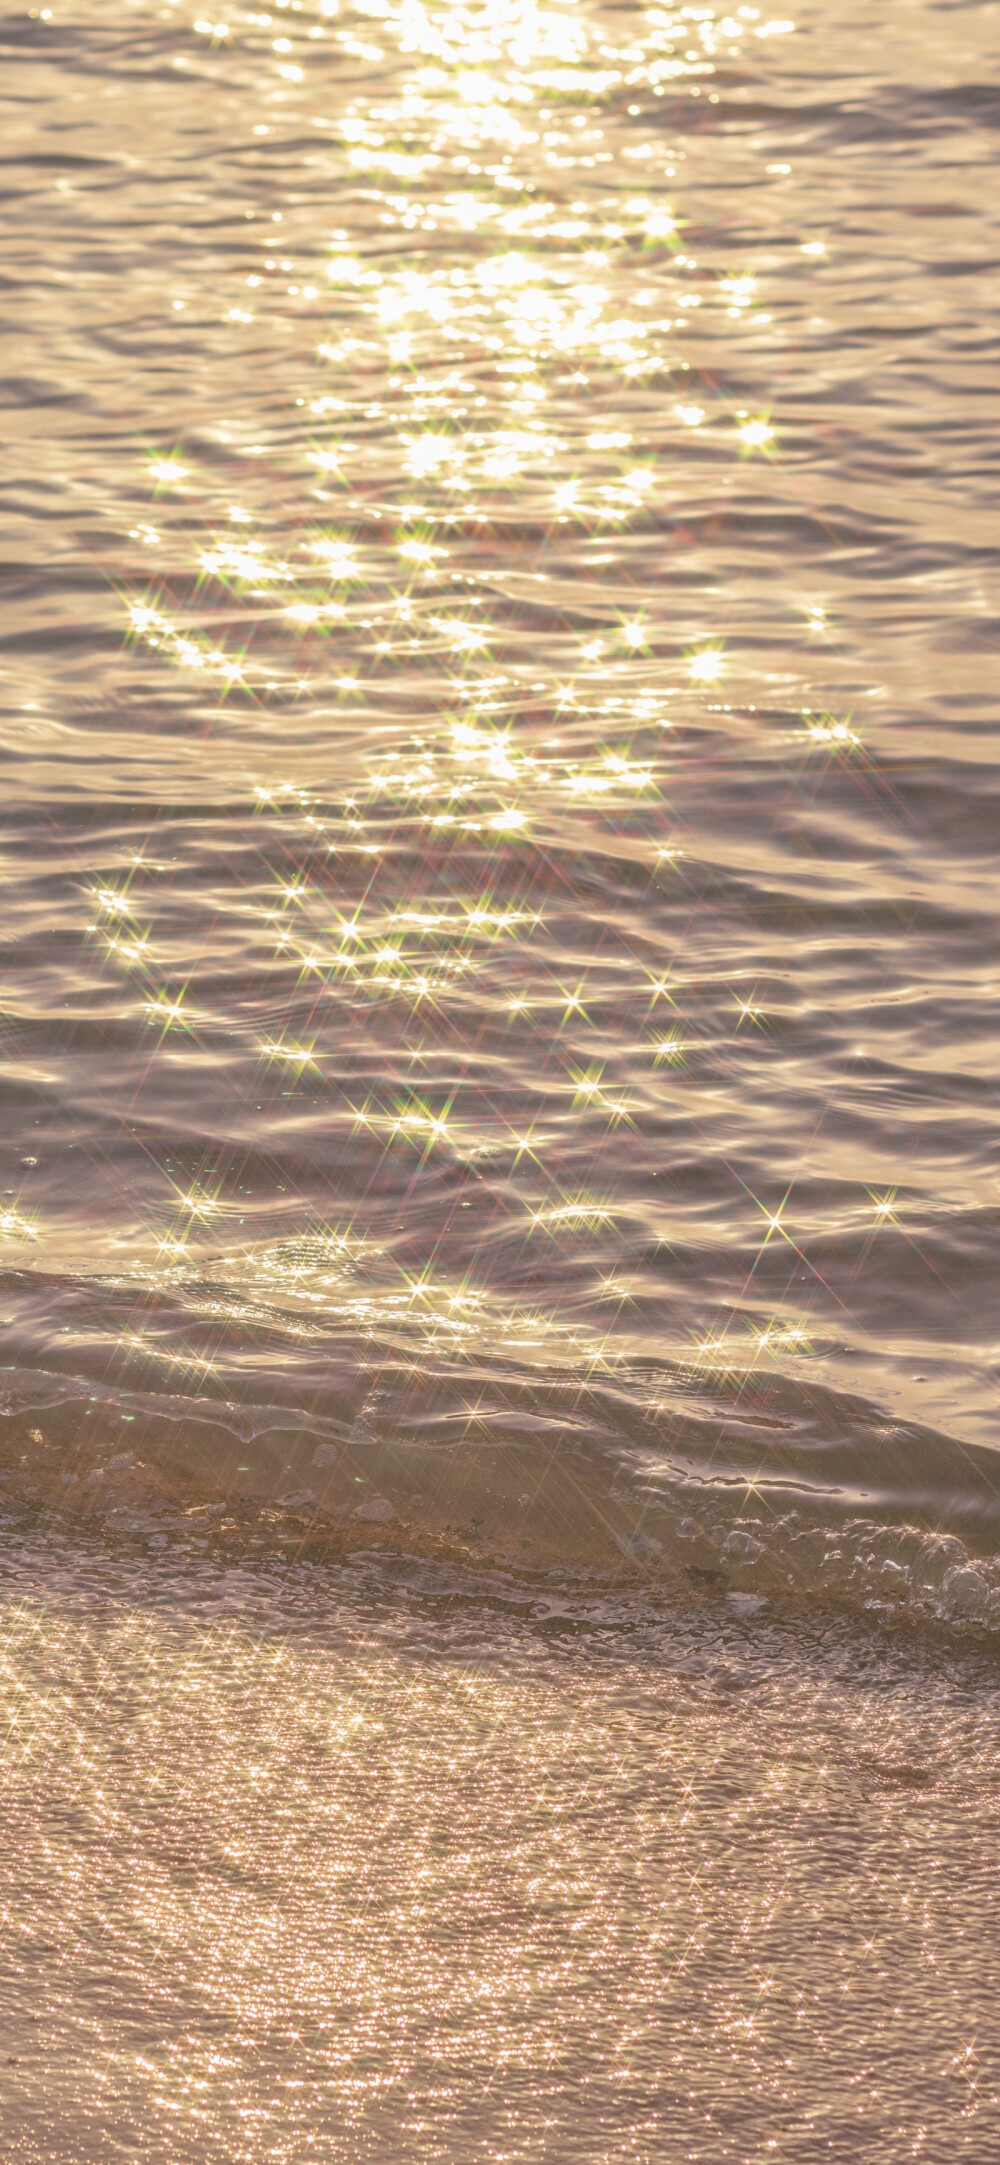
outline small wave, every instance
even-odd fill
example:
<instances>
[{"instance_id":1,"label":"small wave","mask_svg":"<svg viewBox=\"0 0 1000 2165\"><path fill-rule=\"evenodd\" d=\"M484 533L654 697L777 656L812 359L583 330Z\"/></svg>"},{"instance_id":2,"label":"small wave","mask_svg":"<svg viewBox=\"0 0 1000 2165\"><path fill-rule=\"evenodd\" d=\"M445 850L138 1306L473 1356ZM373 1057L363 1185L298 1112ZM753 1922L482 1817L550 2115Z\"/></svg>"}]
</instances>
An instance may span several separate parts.
<instances>
[{"instance_id":1,"label":"small wave","mask_svg":"<svg viewBox=\"0 0 1000 2165\"><path fill-rule=\"evenodd\" d=\"M797 1449L794 1420L748 1422L739 1456L705 1428L698 1460L690 1422L641 1426L597 1391L589 1409L559 1404L556 1386L535 1409L515 1399L481 1406L474 1421L436 1387L415 1398L398 1377L364 1386L361 1402L338 1417L281 1407L131 1393L56 1374L9 1370L0 1383L0 1491L5 1509L99 1523L109 1536L142 1544L200 1537L233 1549L340 1555L368 1545L530 1573L562 1566L601 1583L644 1580L683 1599L724 1596L768 1603L818 1602L860 1609L885 1621L938 1622L960 1631L1000 1631L1000 1506L988 1453L975 1454L931 1433L908 1441L925 1474L901 1509L897 1435L883 1437L882 1487L853 1404L839 1406L838 1484L821 1478L807 1448Z\"/></svg>"}]
</instances>

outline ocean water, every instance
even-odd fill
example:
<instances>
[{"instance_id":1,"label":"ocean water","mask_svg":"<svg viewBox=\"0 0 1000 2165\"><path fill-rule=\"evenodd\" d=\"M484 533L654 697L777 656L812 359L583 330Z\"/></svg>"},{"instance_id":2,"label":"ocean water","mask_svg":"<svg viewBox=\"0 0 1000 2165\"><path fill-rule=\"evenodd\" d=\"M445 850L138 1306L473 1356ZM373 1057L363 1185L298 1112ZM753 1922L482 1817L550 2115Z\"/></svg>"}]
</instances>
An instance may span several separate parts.
<instances>
[{"instance_id":1,"label":"ocean water","mask_svg":"<svg viewBox=\"0 0 1000 2165\"><path fill-rule=\"evenodd\" d=\"M73 0L0 19L2 998L0 1005L0 1480L9 1948L8 2151L35 2158L757 2159L995 2155L997 2022L977 1972L996 1861L995 1634L1000 1628L996 806L998 6L950 0L802 0L793 19L756 7L294 0L261 11Z\"/></svg>"},{"instance_id":2,"label":"ocean water","mask_svg":"<svg viewBox=\"0 0 1000 2165\"><path fill-rule=\"evenodd\" d=\"M11 1474L74 1505L116 1420L179 1481L301 1495L336 1517L362 1482L424 1533L452 1522L488 1551L677 1559L680 1524L702 1571L737 1553L775 1579L939 1608L944 1569L974 1569L949 1606L981 1623L998 1612L996 926L992 666L996 637L994 8L966 5L809 6L794 24L754 9L324 5L190 22L178 5L35 10L4 19L4 912L2 1318ZM917 1552L912 1529L962 1545Z\"/></svg>"}]
</instances>

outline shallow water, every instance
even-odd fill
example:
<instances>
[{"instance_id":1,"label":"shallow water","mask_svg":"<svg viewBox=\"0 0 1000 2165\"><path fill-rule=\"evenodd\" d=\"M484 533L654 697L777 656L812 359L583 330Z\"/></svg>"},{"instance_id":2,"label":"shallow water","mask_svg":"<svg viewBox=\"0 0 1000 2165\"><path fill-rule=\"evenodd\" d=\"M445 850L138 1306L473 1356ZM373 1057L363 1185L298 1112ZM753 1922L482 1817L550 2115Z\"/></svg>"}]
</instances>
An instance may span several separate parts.
<instances>
[{"instance_id":1,"label":"shallow water","mask_svg":"<svg viewBox=\"0 0 1000 2165\"><path fill-rule=\"evenodd\" d=\"M996 1861L994 1676L968 1641L1000 1627L994 679L996 636L996 5L806 3L792 23L753 9L290 4L196 21L178 7L81 1L0 22L3 918L0 1468L4 1515L5 2122L22 2158L687 2158L993 2156L997 2039L981 1954Z\"/></svg>"}]
</instances>

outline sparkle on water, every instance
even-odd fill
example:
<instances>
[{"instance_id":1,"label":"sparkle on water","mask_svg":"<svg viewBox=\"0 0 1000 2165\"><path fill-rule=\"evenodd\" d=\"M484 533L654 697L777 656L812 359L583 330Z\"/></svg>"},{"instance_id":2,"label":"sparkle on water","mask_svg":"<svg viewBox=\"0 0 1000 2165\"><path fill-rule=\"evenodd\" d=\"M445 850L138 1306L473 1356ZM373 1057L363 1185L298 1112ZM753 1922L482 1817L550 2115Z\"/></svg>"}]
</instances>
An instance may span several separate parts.
<instances>
[{"instance_id":1,"label":"sparkle on water","mask_svg":"<svg viewBox=\"0 0 1000 2165\"><path fill-rule=\"evenodd\" d=\"M191 1349L193 1369L232 1383L235 1326L270 1321L260 1394L315 1408L315 1376L300 1365L306 1321L266 1259L287 1238L347 1244L352 1268L314 1297L311 1335L334 1334L338 1388L372 1338L417 1369L443 1337L472 1363L498 1345L628 1380L639 1363L732 1372L807 1363L823 1385L979 1446L995 1440L987 1314L978 1291L980 1178L994 1130L942 1160L940 1111L958 1079L969 1103L982 1079L981 998L993 985L982 942L932 970L940 1013L916 1047L913 927L943 889L976 920L975 880L928 827L925 794L908 795L900 736L943 758L944 686L922 686L854 592L873 551L910 606L864 483L808 413L819 358L858 306L848 245L836 242L821 146L806 169L778 157L787 121L748 133L740 105L821 66L824 30L751 8L480 5L284 5L191 23L171 1L129 10L102 125L132 171L142 160L124 83L183 202L184 141L198 144L197 211L168 265L142 197L129 207L134 423L125 442L92 416L92 458L108 443L104 483L68 439L41 466L93 500L92 559L108 572L114 666L89 656L103 761L87 775L88 722L43 635L14 645L15 705L44 798L81 790L109 808L96 842L59 809L65 839L39 902L12 866L22 939L55 938L9 1054L40 1161L22 1155L0 1215L4 1251L90 1293L64 1320L11 1289L11 1360L51 1355L143 1388L175 1388L184 1313L218 1314L217 1342ZM21 63L52 68L52 111L73 107L75 47L45 10ZM88 187L73 176L56 184L57 242L71 264ZM108 312L106 273L82 269L59 333ZM58 1108L80 1077L68 1146L85 1177L68 1183ZM89 33L116 52L117 12L97 4ZM968 690L950 713L947 753L962 773L961 728ZM202 260L195 240L206 207L226 241ZM916 1089L930 1099L922 1122L889 1111ZM854 510L831 509L830 482L855 489ZM133 1314L100 1292L132 1286Z\"/></svg>"},{"instance_id":2,"label":"sparkle on water","mask_svg":"<svg viewBox=\"0 0 1000 2165\"><path fill-rule=\"evenodd\" d=\"M1000 1625L996 1386L995 830L988 702L996 463L983 422L993 332L989 10L918 0L804 0L793 21L756 7L517 0L286 0L197 19L177 0L71 0L0 24L10 471L0 730L5 755L1 1472L13 1556L3 1606L4 1907L12 1950L0 2099L19 2159L464 2160L988 2157L997 2032L977 1961L995 1866L995 1753L974 1653L904 1651L913 1620L984 1642ZM871 1611L866 1625L823 1625L805 1597ZM288 1558L329 1540L315 1578Z\"/></svg>"}]
</instances>

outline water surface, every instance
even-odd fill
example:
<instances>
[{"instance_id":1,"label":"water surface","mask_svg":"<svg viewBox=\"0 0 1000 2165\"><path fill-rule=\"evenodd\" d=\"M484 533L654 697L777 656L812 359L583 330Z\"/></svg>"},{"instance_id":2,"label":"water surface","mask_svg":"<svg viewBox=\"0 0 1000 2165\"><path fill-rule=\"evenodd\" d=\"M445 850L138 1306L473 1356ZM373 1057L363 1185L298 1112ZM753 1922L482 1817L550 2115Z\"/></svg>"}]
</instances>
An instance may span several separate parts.
<instances>
[{"instance_id":1,"label":"water surface","mask_svg":"<svg viewBox=\"0 0 1000 2165\"><path fill-rule=\"evenodd\" d=\"M323 1508L311 1450L362 1445L394 1511L473 1478L477 1451L517 1450L511 1497L476 1511L481 1545L511 1546L530 1523L520 1468L577 1452L597 1564L631 1541L666 1556L683 1518L703 1545L774 1544L825 1529L867 1595L872 1527L946 1532L980 1557L970 1613L998 1607L995 793L990 660L995 648L995 6L806 4L793 23L756 9L291 4L195 21L179 6L85 4L4 18L4 914L2 1304L12 1471L57 1437L42 1486L92 1470L87 1437L125 1414L139 1458L193 1433L228 1485L272 1480L262 1435L298 1438L276 1473ZM937 1578L899 1551L909 1600L937 1600Z\"/></svg>"},{"instance_id":2,"label":"water surface","mask_svg":"<svg viewBox=\"0 0 1000 2165\"><path fill-rule=\"evenodd\" d=\"M997 2152L998 2034L986 1929L997 1880L995 1630L1000 1621L996 847L996 5L803 0L792 21L755 8L306 1L203 18L178 5L60 2L0 22L3 942L0 1252L0 2129L23 2165L610 2162L990 2160Z\"/></svg>"}]
</instances>

